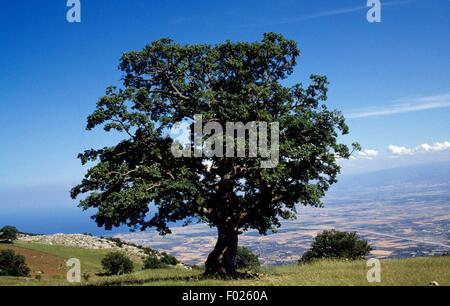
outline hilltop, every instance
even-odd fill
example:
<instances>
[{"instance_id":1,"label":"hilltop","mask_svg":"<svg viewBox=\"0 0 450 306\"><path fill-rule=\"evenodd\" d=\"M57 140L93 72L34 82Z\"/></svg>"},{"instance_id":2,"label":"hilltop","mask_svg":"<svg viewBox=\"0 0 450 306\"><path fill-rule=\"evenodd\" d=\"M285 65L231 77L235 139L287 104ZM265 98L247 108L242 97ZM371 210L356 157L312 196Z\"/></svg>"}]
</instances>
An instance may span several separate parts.
<instances>
[{"instance_id":1,"label":"hilltop","mask_svg":"<svg viewBox=\"0 0 450 306\"><path fill-rule=\"evenodd\" d=\"M84 234L65 234L43 235L27 235L22 234L19 238L19 241L29 244L39 244L52 246L52 245L83 249L92 250L122 251L130 257L134 259L140 259L145 258L146 254L142 247L123 242L119 239L98 237Z\"/></svg>"}]
</instances>

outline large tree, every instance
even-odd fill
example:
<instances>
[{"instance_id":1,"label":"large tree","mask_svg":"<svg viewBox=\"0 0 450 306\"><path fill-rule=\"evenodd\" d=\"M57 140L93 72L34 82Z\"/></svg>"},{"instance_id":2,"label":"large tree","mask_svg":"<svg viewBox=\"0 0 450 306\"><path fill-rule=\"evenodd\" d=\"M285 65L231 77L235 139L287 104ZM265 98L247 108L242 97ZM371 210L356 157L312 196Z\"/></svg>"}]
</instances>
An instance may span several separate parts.
<instances>
[{"instance_id":1,"label":"large tree","mask_svg":"<svg viewBox=\"0 0 450 306\"><path fill-rule=\"evenodd\" d=\"M227 42L213 46L204 44L194 45L180 45L169 39L162 39L149 44L143 50L124 53L119 66L123 73L122 86L108 88L105 96L101 97L94 112L88 118L87 130L101 125L107 132L116 131L123 133L123 139L116 146L87 150L79 156L83 164L94 163L81 183L72 190L72 198L84 195L79 206L84 209L97 209L93 217L99 226L109 229L125 224L135 230L157 229L162 235L171 233L169 224L180 220L205 222L218 230L218 242L206 261L206 273L236 275L235 262L239 234L252 229L264 234L280 227L282 219L295 219L297 204L322 206L321 198L336 180L340 168L336 160L349 157L351 153L347 146L338 142L339 135L349 133L341 112L328 109L326 105L328 85L326 77L313 75L307 88L299 84L287 88L282 82L293 72L299 52L296 42L274 33L266 33L261 42ZM273 168L261 167L262 158L215 157L177 158L172 154L173 134L166 132L178 122L193 122L195 114L202 114L204 123L212 120L225 126L227 122L277 122L280 126L279 163Z\"/></svg>"}]
</instances>

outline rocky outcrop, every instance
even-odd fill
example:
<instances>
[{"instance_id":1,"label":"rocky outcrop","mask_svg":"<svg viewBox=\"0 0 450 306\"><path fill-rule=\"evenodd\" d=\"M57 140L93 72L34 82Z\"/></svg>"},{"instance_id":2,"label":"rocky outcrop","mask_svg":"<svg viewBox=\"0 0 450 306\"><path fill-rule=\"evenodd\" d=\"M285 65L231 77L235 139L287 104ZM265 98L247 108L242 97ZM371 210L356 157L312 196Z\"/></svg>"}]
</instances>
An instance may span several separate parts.
<instances>
[{"instance_id":1,"label":"rocky outcrop","mask_svg":"<svg viewBox=\"0 0 450 306\"><path fill-rule=\"evenodd\" d=\"M34 236L28 235L19 235L19 241L49 245L56 245L86 249L101 250L121 251L133 258L145 258L147 255L144 250L138 247L123 243L119 243L103 238L80 234L56 234L52 235L38 235Z\"/></svg>"}]
</instances>

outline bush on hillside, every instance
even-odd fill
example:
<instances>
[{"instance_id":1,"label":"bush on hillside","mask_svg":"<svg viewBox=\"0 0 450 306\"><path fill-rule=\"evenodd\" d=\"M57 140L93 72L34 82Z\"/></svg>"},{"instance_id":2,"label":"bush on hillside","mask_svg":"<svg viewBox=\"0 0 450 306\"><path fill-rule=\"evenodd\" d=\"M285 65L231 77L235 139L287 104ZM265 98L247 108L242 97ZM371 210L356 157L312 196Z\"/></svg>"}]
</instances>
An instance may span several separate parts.
<instances>
[{"instance_id":1,"label":"bush on hillside","mask_svg":"<svg viewBox=\"0 0 450 306\"><path fill-rule=\"evenodd\" d=\"M13 250L5 250L0 252L0 276L6 276L25 277L29 276L30 270L26 264L25 257L21 255L16 255Z\"/></svg>"},{"instance_id":2,"label":"bush on hillside","mask_svg":"<svg viewBox=\"0 0 450 306\"><path fill-rule=\"evenodd\" d=\"M169 266L174 266L178 264L179 264L179 262L175 257L164 252L158 255L157 252L153 252L155 253L149 253L147 258L144 261L144 265L143 269L158 269L163 268Z\"/></svg>"},{"instance_id":3,"label":"bush on hillside","mask_svg":"<svg viewBox=\"0 0 450 306\"><path fill-rule=\"evenodd\" d=\"M15 240L17 240L18 234L18 229L12 226L4 226L4 227L0 229L0 242L12 243Z\"/></svg>"},{"instance_id":4,"label":"bush on hillside","mask_svg":"<svg viewBox=\"0 0 450 306\"><path fill-rule=\"evenodd\" d=\"M125 244L120 238L109 237L105 238L105 239L114 243L117 247L122 248L122 246Z\"/></svg>"},{"instance_id":5,"label":"bush on hillside","mask_svg":"<svg viewBox=\"0 0 450 306\"><path fill-rule=\"evenodd\" d=\"M166 267L166 263L165 265L155 254L151 254L143 261L144 265L143 269L160 269Z\"/></svg>"},{"instance_id":6,"label":"bush on hillside","mask_svg":"<svg viewBox=\"0 0 450 306\"><path fill-rule=\"evenodd\" d=\"M103 269L107 275L120 275L132 273L134 269L133 263L129 257L122 253L118 252L111 252L104 257L101 262Z\"/></svg>"},{"instance_id":7,"label":"bush on hillside","mask_svg":"<svg viewBox=\"0 0 450 306\"><path fill-rule=\"evenodd\" d=\"M311 246L310 250L305 252L300 260L301 263L310 262L316 259L322 259L326 258L355 260L363 258L369 254L372 248L367 241L363 240L354 232L342 232L334 230L328 230L317 235Z\"/></svg>"},{"instance_id":8,"label":"bush on hillside","mask_svg":"<svg viewBox=\"0 0 450 306\"><path fill-rule=\"evenodd\" d=\"M253 253L249 248L243 247L238 247L236 259L236 268L242 270L247 270L258 271L260 267L260 265L259 256Z\"/></svg>"},{"instance_id":9,"label":"bush on hillside","mask_svg":"<svg viewBox=\"0 0 450 306\"><path fill-rule=\"evenodd\" d=\"M141 250L143 250L145 254L150 255L157 255L158 253L157 251L153 249L148 247L138 246Z\"/></svg>"},{"instance_id":10,"label":"bush on hillside","mask_svg":"<svg viewBox=\"0 0 450 306\"><path fill-rule=\"evenodd\" d=\"M164 252L160 254L162 255L161 256L160 261L164 264L169 265L173 265L173 266L178 264L179 262L175 257Z\"/></svg>"}]
</instances>

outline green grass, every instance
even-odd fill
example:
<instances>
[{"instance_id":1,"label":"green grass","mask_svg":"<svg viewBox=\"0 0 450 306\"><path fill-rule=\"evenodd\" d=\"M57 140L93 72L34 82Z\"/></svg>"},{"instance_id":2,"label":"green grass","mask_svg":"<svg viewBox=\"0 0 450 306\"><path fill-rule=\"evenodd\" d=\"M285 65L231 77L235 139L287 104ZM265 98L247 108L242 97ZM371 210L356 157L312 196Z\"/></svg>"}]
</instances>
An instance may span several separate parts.
<instances>
[{"instance_id":1,"label":"green grass","mask_svg":"<svg viewBox=\"0 0 450 306\"><path fill-rule=\"evenodd\" d=\"M82 272L90 275L90 279L94 281L101 278L98 274L102 274L101 261L111 250L94 250L55 245L51 245L16 241L13 246L20 248L33 250L45 253L66 260L72 258L80 259ZM32 278L0 277L0 286L10 286L19 285L30 286L53 285L69 285L63 272L62 275L53 277L48 280L44 274L43 279L39 280ZM143 266L142 261L135 261L134 262L135 271L140 271ZM1 248L8 249L7 244Z\"/></svg>"},{"instance_id":2,"label":"green grass","mask_svg":"<svg viewBox=\"0 0 450 306\"><path fill-rule=\"evenodd\" d=\"M204 278L200 270L187 270L183 268L172 268L142 271L142 262L135 262L135 272L128 275L112 277L102 277L96 274L101 273L101 259L109 252L105 250L89 250L58 246L35 244L19 242L15 246L39 251L66 259L71 258L79 258L82 265L82 271L91 274L90 282L83 285L106 286L128 285L133 286L185 286L294 286L313 285L363 286L370 285L365 278L368 270L364 261L358 261L354 262L325 260L305 265L293 265L277 267L267 267L262 269L257 278L246 280L228 280ZM379 285L414 285L425 286L435 281L442 285L450 286L450 256L444 257L435 257L393 260L386 260L382 261L381 273L382 281ZM30 278L22 278L0 277L0 285L23 285L27 286L40 285L69 285L63 277L59 276L54 278L38 280Z\"/></svg>"},{"instance_id":3,"label":"green grass","mask_svg":"<svg viewBox=\"0 0 450 306\"><path fill-rule=\"evenodd\" d=\"M294 265L278 267L264 268L258 279L246 280L228 281L209 279L200 279L195 281L179 280L169 280L154 282L148 282L144 285L176 285L199 286L316 286L365 286L370 285L367 281L366 277L368 269L363 261L352 262L338 261L320 261L315 263L306 265ZM424 286L429 285L431 281L436 281L441 285L450 285L450 257L435 257L433 258L422 258L398 260L388 260L382 261L382 282L375 285L382 285L386 286L395 285L405 286L407 285Z\"/></svg>"},{"instance_id":4,"label":"green grass","mask_svg":"<svg viewBox=\"0 0 450 306\"><path fill-rule=\"evenodd\" d=\"M76 258L80 260L82 265L82 271L89 273L99 273L101 269L101 259L112 250L98 250L84 249L71 247L52 245L41 244L33 243L19 242L15 242L14 245L19 247L26 248L34 250L43 252L51 255L60 257L66 260L70 258ZM135 269L142 269L142 261L134 261Z\"/></svg>"}]
</instances>

